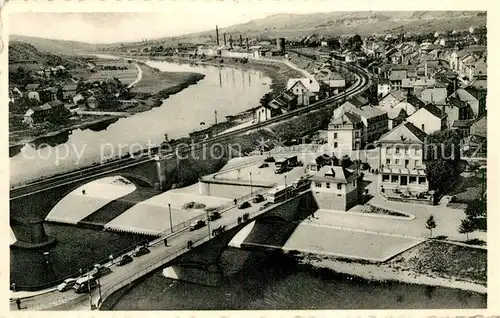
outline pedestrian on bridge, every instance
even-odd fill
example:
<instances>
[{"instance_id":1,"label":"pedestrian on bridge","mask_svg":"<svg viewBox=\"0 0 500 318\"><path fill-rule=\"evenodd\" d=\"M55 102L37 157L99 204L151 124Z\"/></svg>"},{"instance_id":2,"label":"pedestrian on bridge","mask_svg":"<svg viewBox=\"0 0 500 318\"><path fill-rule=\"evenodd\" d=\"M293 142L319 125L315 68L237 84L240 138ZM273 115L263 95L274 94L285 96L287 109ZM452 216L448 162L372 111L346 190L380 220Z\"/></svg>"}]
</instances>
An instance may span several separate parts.
<instances>
[{"instance_id":1,"label":"pedestrian on bridge","mask_svg":"<svg viewBox=\"0 0 500 318\"><path fill-rule=\"evenodd\" d=\"M242 218L240 215L237 219L238 226L240 223L241 225Z\"/></svg>"},{"instance_id":2,"label":"pedestrian on bridge","mask_svg":"<svg viewBox=\"0 0 500 318\"><path fill-rule=\"evenodd\" d=\"M163 238L165 239L163 241L165 246L167 247L168 246L167 242L167 238Z\"/></svg>"},{"instance_id":3,"label":"pedestrian on bridge","mask_svg":"<svg viewBox=\"0 0 500 318\"><path fill-rule=\"evenodd\" d=\"M17 298L15 302L16 302L17 308L19 310L23 309L21 307L21 302L20 298Z\"/></svg>"},{"instance_id":4,"label":"pedestrian on bridge","mask_svg":"<svg viewBox=\"0 0 500 318\"><path fill-rule=\"evenodd\" d=\"M83 195L87 194L86 193L85 189L83 189L82 192Z\"/></svg>"},{"instance_id":5,"label":"pedestrian on bridge","mask_svg":"<svg viewBox=\"0 0 500 318\"><path fill-rule=\"evenodd\" d=\"M234 202L234 204L237 205L237 199L235 197Z\"/></svg>"}]
</instances>

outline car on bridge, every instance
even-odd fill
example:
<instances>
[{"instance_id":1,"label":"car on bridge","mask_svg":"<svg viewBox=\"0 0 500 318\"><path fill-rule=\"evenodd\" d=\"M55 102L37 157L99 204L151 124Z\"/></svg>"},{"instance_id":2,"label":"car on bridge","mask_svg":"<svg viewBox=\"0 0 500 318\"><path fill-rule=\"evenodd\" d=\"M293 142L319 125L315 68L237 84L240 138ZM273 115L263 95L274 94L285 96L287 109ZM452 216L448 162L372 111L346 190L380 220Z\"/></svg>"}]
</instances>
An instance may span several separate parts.
<instances>
[{"instance_id":1,"label":"car on bridge","mask_svg":"<svg viewBox=\"0 0 500 318\"><path fill-rule=\"evenodd\" d=\"M150 253L150 251L147 247L143 246L139 246L132 252L132 256L137 257L139 257L146 254Z\"/></svg>"},{"instance_id":2,"label":"car on bridge","mask_svg":"<svg viewBox=\"0 0 500 318\"><path fill-rule=\"evenodd\" d=\"M205 226L206 224L205 220L198 220L192 223L191 223L189 227L190 231L193 231L201 228Z\"/></svg>"},{"instance_id":3,"label":"car on bridge","mask_svg":"<svg viewBox=\"0 0 500 318\"><path fill-rule=\"evenodd\" d=\"M266 199L262 196L264 195L258 194L252 199L253 204L254 203L259 203L265 200Z\"/></svg>"},{"instance_id":4,"label":"car on bridge","mask_svg":"<svg viewBox=\"0 0 500 318\"><path fill-rule=\"evenodd\" d=\"M209 218L210 221L213 221L221 218L221 214L219 212L215 211L213 212L211 212Z\"/></svg>"},{"instance_id":5,"label":"car on bridge","mask_svg":"<svg viewBox=\"0 0 500 318\"><path fill-rule=\"evenodd\" d=\"M98 278L108 274L111 272L111 269L105 266L99 264L95 264L94 267L90 273L90 275L96 278Z\"/></svg>"},{"instance_id":6,"label":"car on bridge","mask_svg":"<svg viewBox=\"0 0 500 318\"><path fill-rule=\"evenodd\" d=\"M116 265L119 266L123 266L133 261L133 259L130 255L126 254L122 256L116 261Z\"/></svg>"},{"instance_id":7,"label":"car on bridge","mask_svg":"<svg viewBox=\"0 0 500 318\"><path fill-rule=\"evenodd\" d=\"M247 201L246 201L242 203L238 206L238 209L245 209L250 207L252 205Z\"/></svg>"},{"instance_id":8,"label":"car on bridge","mask_svg":"<svg viewBox=\"0 0 500 318\"><path fill-rule=\"evenodd\" d=\"M57 286L57 290L61 292L63 292L72 288L75 284L77 280L76 278L67 278L69 279L65 279L62 283Z\"/></svg>"}]
</instances>

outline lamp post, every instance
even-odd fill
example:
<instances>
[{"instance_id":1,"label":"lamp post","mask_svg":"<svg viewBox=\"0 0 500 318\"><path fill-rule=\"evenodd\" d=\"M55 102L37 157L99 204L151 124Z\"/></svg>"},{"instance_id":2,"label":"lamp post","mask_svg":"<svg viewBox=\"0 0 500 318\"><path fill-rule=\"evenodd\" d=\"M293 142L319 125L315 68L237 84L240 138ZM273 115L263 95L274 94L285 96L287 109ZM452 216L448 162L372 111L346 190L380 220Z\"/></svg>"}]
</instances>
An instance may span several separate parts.
<instances>
[{"instance_id":1,"label":"lamp post","mask_svg":"<svg viewBox=\"0 0 500 318\"><path fill-rule=\"evenodd\" d=\"M209 212L210 211L206 210L207 220L208 237L209 239L211 238L210 225Z\"/></svg>"},{"instance_id":2,"label":"lamp post","mask_svg":"<svg viewBox=\"0 0 500 318\"><path fill-rule=\"evenodd\" d=\"M285 174L284 178L285 182L285 200L287 200L287 196L288 192L287 187L287 177Z\"/></svg>"},{"instance_id":3,"label":"lamp post","mask_svg":"<svg viewBox=\"0 0 500 318\"><path fill-rule=\"evenodd\" d=\"M90 274L88 270L87 272L87 279L89 295L89 304L92 311L92 295L90 281Z\"/></svg>"},{"instance_id":4,"label":"lamp post","mask_svg":"<svg viewBox=\"0 0 500 318\"><path fill-rule=\"evenodd\" d=\"M251 197L253 196L253 191L252 176L252 172L249 173L250 177L250 183Z\"/></svg>"},{"instance_id":5,"label":"lamp post","mask_svg":"<svg viewBox=\"0 0 500 318\"><path fill-rule=\"evenodd\" d=\"M170 223L171 233L173 233L172 217L171 210L171 205L169 202L168 207L169 211L169 215Z\"/></svg>"}]
</instances>

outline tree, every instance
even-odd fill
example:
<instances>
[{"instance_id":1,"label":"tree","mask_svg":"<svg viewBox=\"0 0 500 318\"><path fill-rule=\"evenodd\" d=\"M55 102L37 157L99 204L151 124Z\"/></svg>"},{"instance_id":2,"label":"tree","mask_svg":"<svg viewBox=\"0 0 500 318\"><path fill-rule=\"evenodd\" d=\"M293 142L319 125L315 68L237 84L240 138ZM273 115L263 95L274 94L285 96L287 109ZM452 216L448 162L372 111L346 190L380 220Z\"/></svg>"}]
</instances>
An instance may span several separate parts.
<instances>
[{"instance_id":1,"label":"tree","mask_svg":"<svg viewBox=\"0 0 500 318\"><path fill-rule=\"evenodd\" d=\"M426 173L429 184L429 188L438 192L441 193L447 190L459 175L461 162L460 155L460 137L457 132L450 130L446 130L442 131L438 131L431 134L426 138L424 148L424 157L423 159L426 165Z\"/></svg>"},{"instance_id":2,"label":"tree","mask_svg":"<svg viewBox=\"0 0 500 318\"><path fill-rule=\"evenodd\" d=\"M468 234L474 231L475 229L474 222L472 219L468 218L461 220L461 223L458 230L460 234L466 234L467 242L469 239L469 238Z\"/></svg>"},{"instance_id":3,"label":"tree","mask_svg":"<svg viewBox=\"0 0 500 318\"><path fill-rule=\"evenodd\" d=\"M486 206L482 200L478 199L475 199L469 203L465 211L464 211L468 219L474 220L476 218L480 216L485 216L486 214Z\"/></svg>"},{"instance_id":4,"label":"tree","mask_svg":"<svg viewBox=\"0 0 500 318\"><path fill-rule=\"evenodd\" d=\"M272 97L271 93L266 93L260 100L261 107L262 106L267 107L268 104L272 101Z\"/></svg>"},{"instance_id":5,"label":"tree","mask_svg":"<svg viewBox=\"0 0 500 318\"><path fill-rule=\"evenodd\" d=\"M430 229L430 237L432 237L432 231L435 227L436 229L436 223L434 219L433 215L430 215L426 222L426 227L429 231Z\"/></svg>"}]
</instances>

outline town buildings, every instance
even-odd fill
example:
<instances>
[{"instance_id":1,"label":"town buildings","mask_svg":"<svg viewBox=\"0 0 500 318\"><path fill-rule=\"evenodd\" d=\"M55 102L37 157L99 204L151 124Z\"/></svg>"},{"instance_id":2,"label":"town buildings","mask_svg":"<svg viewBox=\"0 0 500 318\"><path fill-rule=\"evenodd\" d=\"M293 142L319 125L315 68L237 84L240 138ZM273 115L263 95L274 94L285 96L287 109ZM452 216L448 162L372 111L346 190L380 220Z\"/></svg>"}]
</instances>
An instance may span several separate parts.
<instances>
[{"instance_id":1,"label":"town buildings","mask_svg":"<svg viewBox=\"0 0 500 318\"><path fill-rule=\"evenodd\" d=\"M358 203L361 195L362 177L353 171L350 171L341 166L323 166L318 172L311 177L311 189L318 205L319 209L324 209L346 211Z\"/></svg>"},{"instance_id":2,"label":"town buildings","mask_svg":"<svg viewBox=\"0 0 500 318\"><path fill-rule=\"evenodd\" d=\"M429 104L415 111L412 115L407 118L407 121L411 123L425 133L428 134L442 130L448 127L447 117L446 113L442 112L439 108L433 105Z\"/></svg>"},{"instance_id":3,"label":"town buildings","mask_svg":"<svg viewBox=\"0 0 500 318\"><path fill-rule=\"evenodd\" d=\"M340 150L356 150L361 149L363 142L364 125L360 116L350 112L346 112L340 116L332 119L328 127L328 145L333 151Z\"/></svg>"},{"instance_id":4,"label":"town buildings","mask_svg":"<svg viewBox=\"0 0 500 318\"><path fill-rule=\"evenodd\" d=\"M292 78L288 80L288 81L286 90L292 93L297 96L297 104L301 106L307 106L311 104L319 99L320 87L319 83L313 78Z\"/></svg>"},{"instance_id":5,"label":"town buildings","mask_svg":"<svg viewBox=\"0 0 500 318\"><path fill-rule=\"evenodd\" d=\"M426 177L424 160L424 145L427 134L408 121L399 125L387 133L378 140L379 150L379 183L380 189L402 191L418 192L419 193L428 191L428 181Z\"/></svg>"}]
</instances>

